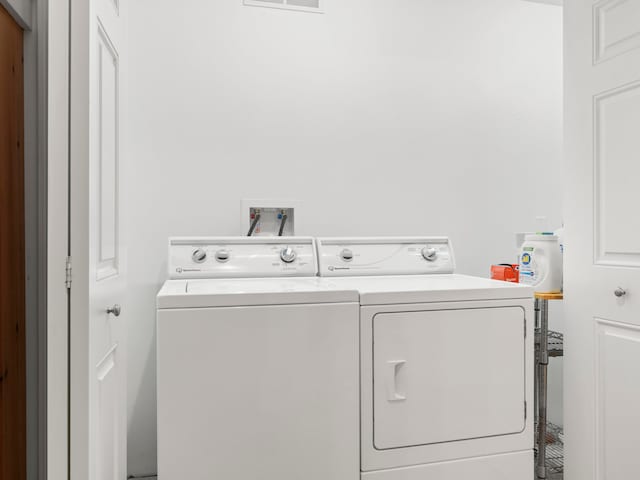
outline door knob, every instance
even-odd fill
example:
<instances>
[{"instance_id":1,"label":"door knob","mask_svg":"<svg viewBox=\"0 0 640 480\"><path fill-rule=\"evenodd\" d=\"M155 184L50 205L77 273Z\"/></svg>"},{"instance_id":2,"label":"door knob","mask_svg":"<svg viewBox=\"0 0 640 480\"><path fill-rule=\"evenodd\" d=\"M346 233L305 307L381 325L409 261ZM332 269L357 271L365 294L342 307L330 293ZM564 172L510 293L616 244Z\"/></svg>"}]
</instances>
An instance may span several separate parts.
<instances>
[{"instance_id":1,"label":"door knob","mask_svg":"<svg viewBox=\"0 0 640 480\"><path fill-rule=\"evenodd\" d=\"M116 318L117 317L120 315L121 311L121 306L117 304L116 304L111 307L107 308L106 312L109 314L113 314Z\"/></svg>"},{"instance_id":2,"label":"door knob","mask_svg":"<svg viewBox=\"0 0 640 480\"><path fill-rule=\"evenodd\" d=\"M623 289L624 288L619 287L614 291L614 295L619 298L625 296L627 292Z\"/></svg>"}]
</instances>

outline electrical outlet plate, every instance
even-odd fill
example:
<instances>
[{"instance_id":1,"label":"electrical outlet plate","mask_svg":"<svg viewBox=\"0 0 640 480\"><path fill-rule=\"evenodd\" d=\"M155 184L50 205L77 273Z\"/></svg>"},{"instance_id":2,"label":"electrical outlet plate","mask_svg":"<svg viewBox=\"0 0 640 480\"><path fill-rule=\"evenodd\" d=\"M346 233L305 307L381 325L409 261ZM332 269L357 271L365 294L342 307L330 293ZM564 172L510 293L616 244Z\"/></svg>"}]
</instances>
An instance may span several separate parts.
<instances>
[{"instance_id":1,"label":"electrical outlet plate","mask_svg":"<svg viewBox=\"0 0 640 480\"><path fill-rule=\"evenodd\" d=\"M277 236L281 225L283 215L286 214L287 216L283 232L283 236L295 236L295 222L296 214L299 214L299 202L294 200L278 199L243 199L241 216L242 222L242 236L247 234L256 215L260 213L260 218L251 236Z\"/></svg>"}]
</instances>

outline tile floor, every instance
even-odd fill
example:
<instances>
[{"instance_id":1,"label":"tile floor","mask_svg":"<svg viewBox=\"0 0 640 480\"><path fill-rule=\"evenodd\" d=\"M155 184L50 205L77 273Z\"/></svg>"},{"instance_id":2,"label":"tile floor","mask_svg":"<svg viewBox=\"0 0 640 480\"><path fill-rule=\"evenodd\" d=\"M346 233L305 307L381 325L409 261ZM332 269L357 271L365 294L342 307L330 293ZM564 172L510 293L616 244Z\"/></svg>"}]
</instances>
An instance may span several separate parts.
<instances>
[{"instance_id":1,"label":"tile floor","mask_svg":"<svg viewBox=\"0 0 640 480\"><path fill-rule=\"evenodd\" d=\"M547 479L548 480L563 480L563 475L562 473L558 473L556 474L550 474ZM145 477L142 479L140 480L157 480L157 477L153 476L154 477Z\"/></svg>"},{"instance_id":2,"label":"tile floor","mask_svg":"<svg viewBox=\"0 0 640 480\"><path fill-rule=\"evenodd\" d=\"M563 480L563 474L561 473L557 473L559 474L552 474L548 476L547 480ZM157 477L145 477L144 480L157 480Z\"/></svg>"},{"instance_id":3,"label":"tile floor","mask_svg":"<svg viewBox=\"0 0 640 480\"><path fill-rule=\"evenodd\" d=\"M559 474L553 474L548 476L547 480L563 480L563 474L561 473L557 473ZM157 477L144 477L144 480L157 480Z\"/></svg>"},{"instance_id":4,"label":"tile floor","mask_svg":"<svg viewBox=\"0 0 640 480\"><path fill-rule=\"evenodd\" d=\"M549 472L546 480L563 480L563 437L563 432L561 428L552 424L548 424L548 430L553 441L550 441L547 447L547 462ZM147 476L145 477L136 477L132 480L157 480L157 476Z\"/></svg>"},{"instance_id":5,"label":"tile floor","mask_svg":"<svg viewBox=\"0 0 640 480\"><path fill-rule=\"evenodd\" d=\"M548 476L547 480L563 480L563 475L562 473L558 473L556 474L552 474ZM157 477L144 477L144 480L157 480Z\"/></svg>"}]
</instances>

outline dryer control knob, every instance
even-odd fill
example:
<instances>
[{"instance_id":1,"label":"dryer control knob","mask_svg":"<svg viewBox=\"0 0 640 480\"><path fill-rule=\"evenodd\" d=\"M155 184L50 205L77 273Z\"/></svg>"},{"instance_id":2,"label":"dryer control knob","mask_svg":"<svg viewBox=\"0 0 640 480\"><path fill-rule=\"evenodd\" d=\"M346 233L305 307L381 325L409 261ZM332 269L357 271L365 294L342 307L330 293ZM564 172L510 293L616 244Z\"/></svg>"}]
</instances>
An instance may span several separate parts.
<instances>
[{"instance_id":1,"label":"dryer control knob","mask_svg":"<svg viewBox=\"0 0 640 480\"><path fill-rule=\"evenodd\" d=\"M345 248L340 253L340 257L343 261L348 262L352 261L353 259L353 254L352 250Z\"/></svg>"},{"instance_id":2,"label":"dryer control knob","mask_svg":"<svg viewBox=\"0 0 640 480\"><path fill-rule=\"evenodd\" d=\"M423 248L421 252L424 259L428 261L432 261L436 260L437 256L437 251L436 249L432 247L427 246Z\"/></svg>"},{"instance_id":3,"label":"dryer control knob","mask_svg":"<svg viewBox=\"0 0 640 480\"><path fill-rule=\"evenodd\" d=\"M207 254L205 250L201 248L197 248L192 254L192 260L196 263L202 263L206 260L207 256Z\"/></svg>"},{"instance_id":4,"label":"dryer control knob","mask_svg":"<svg viewBox=\"0 0 640 480\"><path fill-rule=\"evenodd\" d=\"M280 255L281 260L286 263L291 263L296 259L297 255L295 251L290 247L286 247L281 250Z\"/></svg>"},{"instance_id":5,"label":"dryer control knob","mask_svg":"<svg viewBox=\"0 0 640 480\"><path fill-rule=\"evenodd\" d=\"M216 250L215 257L218 262L225 262L229 260L230 256L230 254L228 250L222 249L217 251Z\"/></svg>"}]
</instances>

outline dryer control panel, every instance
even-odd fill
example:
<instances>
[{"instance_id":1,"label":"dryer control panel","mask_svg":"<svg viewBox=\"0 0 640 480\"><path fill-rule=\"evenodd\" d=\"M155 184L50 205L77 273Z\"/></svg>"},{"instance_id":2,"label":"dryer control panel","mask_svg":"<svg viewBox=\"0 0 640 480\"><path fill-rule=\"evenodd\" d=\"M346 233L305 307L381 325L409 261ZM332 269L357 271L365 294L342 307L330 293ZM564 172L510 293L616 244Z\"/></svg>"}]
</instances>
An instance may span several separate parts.
<instances>
[{"instance_id":1,"label":"dryer control panel","mask_svg":"<svg viewBox=\"0 0 640 480\"><path fill-rule=\"evenodd\" d=\"M312 238L303 237L175 237L169 239L168 269L170 278L229 278L311 276L317 275L317 258L315 244Z\"/></svg>"},{"instance_id":2,"label":"dryer control panel","mask_svg":"<svg viewBox=\"0 0 640 480\"><path fill-rule=\"evenodd\" d=\"M389 237L385 238L317 238L318 260L320 276L348 276L432 274L453 273L455 268L453 252L450 241L447 237L410 237L402 238Z\"/></svg>"}]
</instances>

